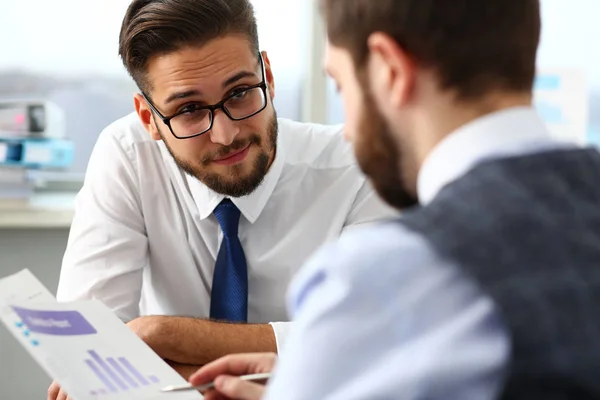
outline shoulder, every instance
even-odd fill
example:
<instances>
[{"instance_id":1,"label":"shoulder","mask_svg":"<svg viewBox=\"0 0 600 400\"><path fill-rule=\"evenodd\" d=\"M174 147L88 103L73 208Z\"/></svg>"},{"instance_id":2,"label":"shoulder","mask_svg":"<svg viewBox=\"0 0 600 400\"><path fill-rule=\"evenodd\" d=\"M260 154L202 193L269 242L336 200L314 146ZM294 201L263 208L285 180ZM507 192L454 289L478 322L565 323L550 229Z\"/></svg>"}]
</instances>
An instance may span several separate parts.
<instances>
[{"instance_id":1,"label":"shoulder","mask_svg":"<svg viewBox=\"0 0 600 400\"><path fill-rule=\"evenodd\" d=\"M132 113L115 121L106 127L99 135L90 157L86 171L86 181L91 182L122 181L126 179L136 181L146 171L156 171L155 165L162 162L161 151L158 143L150 137L139 120L136 113Z\"/></svg>"},{"instance_id":2,"label":"shoulder","mask_svg":"<svg viewBox=\"0 0 600 400\"><path fill-rule=\"evenodd\" d=\"M284 147L286 163L291 164L304 164L316 169L331 169L357 166L351 144L344 139L343 133L344 125L326 125L311 123L305 123L278 118L280 142Z\"/></svg>"},{"instance_id":3,"label":"shoulder","mask_svg":"<svg viewBox=\"0 0 600 400\"><path fill-rule=\"evenodd\" d=\"M141 148L156 146L155 142L146 131L140 121L136 113L133 112L109 124L99 135L96 147L96 151L116 146L121 148L127 153L131 153L137 151Z\"/></svg>"},{"instance_id":4,"label":"shoulder","mask_svg":"<svg viewBox=\"0 0 600 400\"><path fill-rule=\"evenodd\" d=\"M325 281L335 282L335 286L344 287L349 292L357 294L365 290L384 295L395 293L410 282L415 282L424 277L428 277L444 263L435 252L431 251L425 238L407 229L395 220L354 229L344 234L335 242L326 245L313 255L294 280L290 289L290 307L295 310L311 290Z\"/></svg>"},{"instance_id":5,"label":"shoulder","mask_svg":"<svg viewBox=\"0 0 600 400\"><path fill-rule=\"evenodd\" d=\"M421 266L429 263L437 257L431 250L426 239L422 236L407 229L399 220L376 224L352 230L341 236L337 243L333 244L328 251L333 258L326 266L332 273L346 275L350 278L359 280L373 274L374 270L380 269L388 271L392 275L400 273L409 266Z\"/></svg>"}]
</instances>

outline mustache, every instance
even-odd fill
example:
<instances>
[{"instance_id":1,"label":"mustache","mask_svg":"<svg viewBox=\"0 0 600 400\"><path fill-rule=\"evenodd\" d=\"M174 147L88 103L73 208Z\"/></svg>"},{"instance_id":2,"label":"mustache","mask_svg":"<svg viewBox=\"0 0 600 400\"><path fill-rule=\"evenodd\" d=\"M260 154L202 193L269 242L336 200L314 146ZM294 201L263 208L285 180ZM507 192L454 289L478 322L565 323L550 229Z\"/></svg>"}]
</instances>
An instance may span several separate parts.
<instances>
[{"instance_id":1,"label":"mustache","mask_svg":"<svg viewBox=\"0 0 600 400\"><path fill-rule=\"evenodd\" d=\"M260 146L262 142L261 138L258 134L254 134L249 137L245 139L237 139L233 141L230 145L221 147L220 149L204 156L201 161L204 166L210 164L213 160L217 159L226 158L230 154L240 150L246 147L251 144L254 144Z\"/></svg>"}]
</instances>

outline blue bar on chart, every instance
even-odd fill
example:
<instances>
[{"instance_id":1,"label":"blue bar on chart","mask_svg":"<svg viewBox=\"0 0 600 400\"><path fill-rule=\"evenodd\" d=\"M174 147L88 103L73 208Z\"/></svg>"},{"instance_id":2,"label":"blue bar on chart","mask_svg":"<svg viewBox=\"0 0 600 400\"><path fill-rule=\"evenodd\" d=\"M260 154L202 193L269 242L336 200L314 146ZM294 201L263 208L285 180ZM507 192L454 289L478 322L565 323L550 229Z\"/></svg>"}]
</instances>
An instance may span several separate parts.
<instances>
[{"instance_id":1,"label":"blue bar on chart","mask_svg":"<svg viewBox=\"0 0 600 400\"><path fill-rule=\"evenodd\" d=\"M124 380L130 387L135 388L139 388L139 386L136 382L124 369L114 358L110 357L106 360L110 366L115 370L116 370L120 377L124 379Z\"/></svg>"},{"instance_id":2,"label":"blue bar on chart","mask_svg":"<svg viewBox=\"0 0 600 400\"><path fill-rule=\"evenodd\" d=\"M93 359L110 378L121 390L126 391L130 388L119 378L113 369L109 367L107 363L98 355L96 351L91 350L87 352L92 356Z\"/></svg>"},{"instance_id":3,"label":"blue bar on chart","mask_svg":"<svg viewBox=\"0 0 600 400\"><path fill-rule=\"evenodd\" d=\"M95 397L107 393L106 389L111 392L127 391L131 389L137 389L141 386L147 386L161 382L155 375L151 375L146 378L124 357L115 358L111 357L104 359L94 350L89 350L88 354L92 357L84 362L107 388L98 390L90 391L90 395Z\"/></svg>"},{"instance_id":4,"label":"blue bar on chart","mask_svg":"<svg viewBox=\"0 0 600 400\"><path fill-rule=\"evenodd\" d=\"M102 372L95 363L91 360L87 359L85 361L88 366L93 372L108 389L112 392L116 392L118 391L116 387Z\"/></svg>"},{"instance_id":5,"label":"blue bar on chart","mask_svg":"<svg viewBox=\"0 0 600 400\"><path fill-rule=\"evenodd\" d=\"M143 376L126 358L122 357L121 356L118 360L127 370L130 373L143 385L146 386L150 384Z\"/></svg>"}]
</instances>

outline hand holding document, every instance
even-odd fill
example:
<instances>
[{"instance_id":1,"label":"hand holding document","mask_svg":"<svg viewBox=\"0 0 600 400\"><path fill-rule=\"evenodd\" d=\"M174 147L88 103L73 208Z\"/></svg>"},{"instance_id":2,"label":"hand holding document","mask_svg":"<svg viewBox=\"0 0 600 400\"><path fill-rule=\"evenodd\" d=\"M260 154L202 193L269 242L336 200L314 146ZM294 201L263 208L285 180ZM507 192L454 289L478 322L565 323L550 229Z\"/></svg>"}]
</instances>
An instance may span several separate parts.
<instances>
[{"instance_id":1,"label":"hand holding document","mask_svg":"<svg viewBox=\"0 0 600 400\"><path fill-rule=\"evenodd\" d=\"M37 362L75 400L108 399L202 399L202 395L196 391L166 393L161 390L166 386L186 386L186 381L158 356L103 304L95 301L58 303L47 289L26 269L19 273L0 280L0 320Z\"/></svg>"}]
</instances>

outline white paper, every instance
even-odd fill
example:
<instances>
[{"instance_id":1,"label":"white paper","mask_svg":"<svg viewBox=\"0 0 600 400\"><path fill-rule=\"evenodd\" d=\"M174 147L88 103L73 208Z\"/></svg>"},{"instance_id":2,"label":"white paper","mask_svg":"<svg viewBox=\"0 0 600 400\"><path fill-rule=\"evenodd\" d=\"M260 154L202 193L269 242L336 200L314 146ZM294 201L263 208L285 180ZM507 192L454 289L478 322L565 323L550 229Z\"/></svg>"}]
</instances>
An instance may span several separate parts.
<instances>
[{"instance_id":1,"label":"white paper","mask_svg":"<svg viewBox=\"0 0 600 400\"><path fill-rule=\"evenodd\" d=\"M158 356L107 308L102 303L94 301L63 303L57 303L49 291L27 270L0 280L0 318L9 330L49 375L59 383L74 400L101 399L172 399L176 400L203 399L198 392L161 393L160 389L166 386L185 384L185 380Z\"/></svg>"},{"instance_id":2,"label":"white paper","mask_svg":"<svg viewBox=\"0 0 600 400\"><path fill-rule=\"evenodd\" d=\"M0 279L0 305L5 306L13 302L57 302L51 293L29 270L25 269L13 275Z\"/></svg>"}]
</instances>

